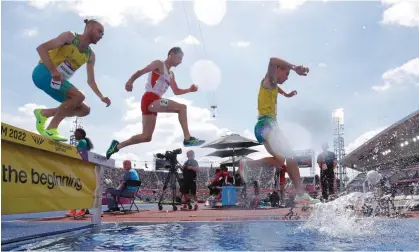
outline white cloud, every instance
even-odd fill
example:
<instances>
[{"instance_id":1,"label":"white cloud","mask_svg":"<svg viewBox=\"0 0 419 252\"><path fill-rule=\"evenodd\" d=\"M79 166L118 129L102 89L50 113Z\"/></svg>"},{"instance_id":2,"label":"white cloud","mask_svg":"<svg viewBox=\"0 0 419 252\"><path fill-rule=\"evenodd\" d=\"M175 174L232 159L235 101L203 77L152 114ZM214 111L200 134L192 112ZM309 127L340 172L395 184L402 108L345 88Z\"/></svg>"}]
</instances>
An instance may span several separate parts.
<instances>
[{"instance_id":1,"label":"white cloud","mask_svg":"<svg viewBox=\"0 0 419 252\"><path fill-rule=\"evenodd\" d=\"M391 86L389 83L386 83L382 85L378 85L372 86L372 88L374 91L381 92L388 90Z\"/></svg>"},{"instance_id":2,"label":"white cloud","mask_svg":"<svg viewBox=\"0 0 419 252\"><path fill-rule=\"evenodd\" d=\"M128 108L124 116L124 120L127 121L137 120L140 118L141 118L142 111L141 110L141 102L139 101L135 102L135 97L130 97L125 100L125 103Z\"/></svg>"},{"instance_id":3,"label":"white cloud","mask_svg":"<svg viewBox=\"0 0 419 252\"><path fill-rule=\"evenodd\" d=\"M35 27L36 28L32 28L23 30L22 35L25 37L33 37L38 35L38 33L39 33L37 28Z\"/></svg>"},{"instance_id":4,"label":"white cloud","mask_svg":"<svg viewBox=\"0 0 419 252\"><path fill-rule=\"evenodd\" d=\"M274 10L277 11L293 11L297 9L303 5L307 0L278 0L278 8Z\"/></svg>"},{"instance_id":5,"label":"white cloud","mask_svg":"<svg viewBox=\"0 0 419 252\"><path fill-rule=\"evenodd\" d=\"M39 134L36 129L36 123L35 117L33 113L34 109L39 108L46 108L46 105L39 105L32 103L28 103L18 108L16 114L2 112L2 122L24 129L35 133ZM69 137L70 135L70 131L71 119L64 119L60 125L59 130L60 134L64 136ZM49 121L45 124L48 125Z\"/></svg>"},{"instance_id":6,"label":"white cloud","mask_svg":"<svg viewBox=\"0 0 419 252\"><path fill-rule=\"evenodd\" d=\"M381 0L383 5L387 6L387 9L383 12L382 21L380 21L384 24L397 24L402 26L411 27L415 27L419 28L419 1L393 0Z\"/></svg>"},{"instance_id":7,"label":"white cloud","mask_svg":"<svg viewBox=\"0 0 419 252\"><path fill-rule=\"evenodd\" d=\"M53 2L54 1L48 0L30 0L29 3L31 5L37 8L42 9L44 8Z\"/></svg>"},{"instance_id":8,"label":"white cloud","mask_svg":"<svg viewBox=\"0 0 419 252\"><path fill-rule=\"evenodd\" d=\"M394 69L386 71L382 76L383 81L384 79L384 84L380 86L373 86L372 89L376 91L384 91L389 89L395 85L417 85L419 82L419 58L416 58Z\"/></svg>"},{"instance_id":9,"label":"white cloud","mask_svg":"<svg viewBox=\"0 0 419 252\"><path fill-rule=\"evenodd\" d=\"M225 17L227 10L227 1L225 0L194 0L194 12L198 20L209 26L214 26L220 24L224 17Z\"/></svg>"},{"instance_id":10,"label":"white cloud","mask_svg":"<svg viewBox=\"0 0 419 252\"><path fill-rule=\"evenodd\" d=\"M221 71L219 67L212 61L208 60L197 60L192 66L190 72L191 78L194 84L198 85L200 90L207 91L212 91L217 89L221 83Z\"/></svg>"},{"instance_id":11,"label":"white cloud","mask_svg":"<svg viewBox=\"0 0 419 252\"><path fill-rule=\"evenodd\" d=\"M199 45L200 43L200 41L195 37L191 35L189 35L183 39L181 43L183 44L190 45Z\"/></svg>"},{"instance_id":12,"label":"white cloud","mask_svg":"<svg viewBox=\"0 0 419 252\"><path fill-rule=\"evenodd\" d=\"M76 2L72 1L31 1L30 4L35 7L42 9L48 6L54 6L63 11L67 11L69 10L76 13L81 17L89 18L93 17L114 27L128 24L128 19L139 21L145 21L155 25L166 19L173 10L173 2L169 0L149 1L123 0L125 1L108 1L86 0L81 0Z\"/></svg>"},{"instance_id":13,"label":"white cloud","mask_svg":"<svg viewBox=\"0 0 419 252\"><path fill-rule=\"evenodd\" d=\"M346 154L348 154L366 142L388 127L389 126L384 126L386 127L381 127L374 130L369 130L371 131L366 132L357 138L346 146L345 149Z\"/></svg>"},{"instance_id":14,"label":"white cloud","mask_svg":"<svg viewBox=\"0 0 419 252\"><path fill-rule=\"evenodd\" d=\"M163 37L159 36L154 38L154 43L156 44L160 43L163 39Z\"/></svg>"},{"instance_id":15,"label":"white cloud","mask_svg":"<svg viewBox=\"0 0 419 252\"><path fill-rule=\"evenodd\" d=\"M318 67L323 68L327 67L327 64L322 62L318 64Z\"/></svg>"},{"instance_id":16,"label":"white cloud","mask_svg":"<svg viewBox=\"0 0 419 252\"><path fill-rule=\"evenodd\" d=\"M236 41L238 42L233 42L229 45L233 47L244 48L250 46L250 42L248 41Z\"/></svg>"}]
</instances>

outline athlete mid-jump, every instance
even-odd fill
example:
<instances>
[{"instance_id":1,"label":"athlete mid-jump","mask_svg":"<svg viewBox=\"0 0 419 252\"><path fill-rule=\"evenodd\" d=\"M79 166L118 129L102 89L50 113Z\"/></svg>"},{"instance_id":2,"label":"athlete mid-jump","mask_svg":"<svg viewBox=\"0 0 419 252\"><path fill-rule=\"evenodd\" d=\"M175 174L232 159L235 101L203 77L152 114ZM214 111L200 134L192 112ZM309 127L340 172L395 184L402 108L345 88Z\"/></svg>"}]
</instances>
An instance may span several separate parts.
<instances>
[{"instance_id":1,"label":"athlete mid-jump","mask_svg":"<svg viewBox=\"0 0 419 252\"><path fill-rule=\"evenodd\" d=\"M156 123L157 113L177 113L179 121L183 131L184 137L183 143L185 147L196 146L202 145L205 141L191 136L188 128L187 113L187 106L162 97L166 92L170 85L170 87L175 95L182 95L191 92L197 92L197 85L192 85L187 89L182 89L178 87L173 73L169 68L176 67L182 62L183 53L180 47L174 47L169 50L167 59L165 61L157 60L153 61L149 65L133 74L126 84L125 89L130 93L133 89L134 81L143 75L148 73L148 79L145 88L145 92L142 97L141 103L142 117L142 133L138 135L133 136L127 140L120 142L113 140L106 154L108 159L115 153L124 147L145 142L150 142L152 138Z\"/></svg>"},{"instance_id":2,"label":"athlete mid-jump","mask_svg":"<svg viewBox=\"0 0 419 252\"><path fill-rule=\"evenodd\" d=\"M33 81L36 86L61 104L58 108L40 109L35 109L34 112L36 119L36 129L42 135L57 141L67 141L67 139L59 134L58 129L59 125L64 118L76 116L81 117L87 116L90 112L90 108L84 103L85 97L69 80L79 68L86 64L87 72L87 80L88 84L97 96L108 106L111 104L110 99L102 94L99 90L95 80L94 70L95 60L95 54L89 45L95 44L101 40L104 33L104 28L102 24L95 20L86 20L84 33L80 34L68 31L62 33L56 37L39 45L37 48L40 58L39 62L33 71L32 76ZM52 116L50 124L45 128L46 120Z\"/></svg>"},{"instance_id":3,"label":"athlete mid-jump","mask_svg":"<svg viewBox=\"0 0 419 252\"><path fill-rule=\"evenodd\" d=\"M268 157L258 160L240 160L240 166L239 171L246 182L249 167L260 167L261 165L268 164L273 167L281 168L286 165L288 174L293 183L296 190L295 202L300 203L304 202L311 203L318 203L319 200L311 198L304 190L302 186L299 170L294 154L285 137L279 127L277 121L277 100L278 94L288 97L293 97L297 92L286 93L277 85L284 83L288 78L291 69L301 76L306 76L309 71L306 67L293 65L281 59L275 58L271 58L268 67L267 72L259 85L258 102L258 120L255 126L254 131L256 139L265 146L266 150L274 157Z\"/></svg>"}]
</instances>

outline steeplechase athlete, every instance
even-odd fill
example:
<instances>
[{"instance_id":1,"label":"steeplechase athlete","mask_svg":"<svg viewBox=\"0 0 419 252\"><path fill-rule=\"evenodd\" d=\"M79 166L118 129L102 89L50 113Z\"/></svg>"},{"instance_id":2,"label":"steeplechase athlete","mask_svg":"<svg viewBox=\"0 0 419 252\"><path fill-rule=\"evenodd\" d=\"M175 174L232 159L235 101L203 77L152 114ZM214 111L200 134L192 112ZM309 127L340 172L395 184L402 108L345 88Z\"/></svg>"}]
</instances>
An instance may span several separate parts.
<instances>
[{"instance_id":1,"label":"steeplechase athlete","mask_svg":"<svg viewBox=\"0 0 419 252\"><path fill-rule=\"evenodd\" d=\"M177 84L173 72L169 70L172 67L177 67L182 61L184 55L180 47L174 47L169 50L166 61L157 60L153 61L149 65L133 74L126 84L125 89L130 93L133 89L134 81L143 75L149 73L147 82L145 88L145 92L142 97L141 103L142 117L142 133L131 137L130 139L120 142L113 140L106 154L108 159L122 148L132 145L151 141L155 129L157 113L177 113L179 121L183 131L184 137L183 143L185 147L196 146L202 145L205 141L191 136L188 128L187 111L187 106L162 97L170 86L175 95L182 95L191 92L196 92L199 88L193 84L187 89L180 89Z\"/></svg>"},{"instance_id":2,"label":"steeplechase athlete","mask_svg":"<svg viewBox=\"0 0 419 252\"><path fill-rule=\"evenodd\" d=\"M35 109L36 125L37 131L42 135L57 141L67 141L67 139L59 134L58 129L59 125L64 118L76 116L81 117L87 116L90 112L90 108L84 103L85 97L69 80L76 71L86 63L88 80L88 84L98 97L108 106L112 103L108 97L104 97L99 90L95 80L94 74L95 54L90 47L91 44L95 44L104 36L104 27L97 20L86 20L84 33L80 35L69 31L61 33L59 36L41 44L37 48L40 58L39 63L33 71L32 78L35 85L55 100L62 104L56 108L44 109ZM45 123L49 117L53 117L48 127L45 130Z\"/></svg>"},{"instance_id":3,"label":"steeplechase athlete","mask_svg":"<svg viewBox=\"0 0 419 252\"><path fill-rule=\"evenodd\" d=\"M240 160L240 166L239 171L245 181L247 181L247 175L249 167L253 167L268 164L271 166L280 168L286 165L289 176L296 190L295 202L300 203L317 203L319 201L310 197L304 190L301 183L299 169L292 150L277 123L277 101L278 93L286 97L293 97L297 92L286 93L276 84L283 84L288 78L291 69L301 76L306 76L310 69L303 66L296 66L277 58L271 58L269 62L267 73L260 84L258 99L258 120L254 129L256 137L259 143L263 143L266 149L273 157L268 157L258 160L248 161L244 160Z\"/></svg>"}]
</instances>

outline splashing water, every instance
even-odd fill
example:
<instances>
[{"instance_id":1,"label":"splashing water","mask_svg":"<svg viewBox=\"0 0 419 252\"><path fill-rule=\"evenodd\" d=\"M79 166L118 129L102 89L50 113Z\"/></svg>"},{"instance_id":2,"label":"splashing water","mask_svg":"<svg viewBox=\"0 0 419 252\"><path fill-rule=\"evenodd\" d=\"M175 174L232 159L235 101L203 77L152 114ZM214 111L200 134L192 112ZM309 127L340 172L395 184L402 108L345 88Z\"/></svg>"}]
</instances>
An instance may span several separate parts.
<instances>
[{"instance_id":1,"label":"splashing water","mask_svg":"<svg viewBox=\"0 0 419 252\"><path fill-rule=\"evenodd\" d=\"M373 236L378 234L382 235L387 232L391 232L391 230L383 230L381 219L377 216L380 215L378 204L379 205L378 201L374 197L374 192L361 193L359 192L354 192L347 195L340 197L333 201L327 203L317 204L314 206L311 214L305 223L301 227L302 230L316 230L319 232L329 236L341 238L346 237ZM405 214L415 203L413 199L407 198L398 201L395 205L398 209L398 214ZM369 206L373 217L364 217L365 206ZM394 217L395 211L390 211Z\"/></svg>"},{"instance_id":2,"label":"splashing water","mask_svg":"<svg viewBox=\"0 0 419 252\"><path fill-rule=\"evenodd\" d=\"M316 230L329 236L341 238L351 236L374 236L378 233L382 233L380 219L376 217L363 217L363 207L366 203L370 203L374 212L377 206L377 202L373 200L373 193L371 192L365 193L355 192L338 198L332 202L317 204L313 207L312 213L304 224L300 229Z\"/></svg>"}]
</instances>

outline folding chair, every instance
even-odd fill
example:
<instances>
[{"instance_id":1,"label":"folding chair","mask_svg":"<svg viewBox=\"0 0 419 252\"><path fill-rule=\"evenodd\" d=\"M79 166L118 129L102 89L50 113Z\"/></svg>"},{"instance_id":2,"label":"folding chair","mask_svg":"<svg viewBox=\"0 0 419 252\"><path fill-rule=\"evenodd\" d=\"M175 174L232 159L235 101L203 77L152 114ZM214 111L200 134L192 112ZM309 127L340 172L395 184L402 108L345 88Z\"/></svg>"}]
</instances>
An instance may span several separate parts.
<instances>
[{"instance_id":1,"label":"folding chair","mask_svg":"<svg viewBox=\"0 0 419 252\"><path fill-rule=\"evenodd\" d=\"M121 192L121 193L120 197L119 195L117 201L118 203L121 207L123 212L131 212L132 207L134 204L138 212L139 212L139 208L137 206L135 202L136 196L139 190L141 185L141 181L139 180L128 180L123 184L125 184L124 188ZM120 200L122 198L126 198L130 199L131 203L129 210L125 210ZM129 186L132 187L136 187L138 188L134 191L130 191L129 194L126 194L128 185ZM125 191L125 195L124 193Z\"/></svg>"}]
</instances>

